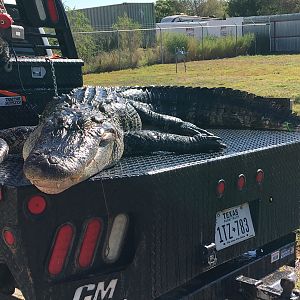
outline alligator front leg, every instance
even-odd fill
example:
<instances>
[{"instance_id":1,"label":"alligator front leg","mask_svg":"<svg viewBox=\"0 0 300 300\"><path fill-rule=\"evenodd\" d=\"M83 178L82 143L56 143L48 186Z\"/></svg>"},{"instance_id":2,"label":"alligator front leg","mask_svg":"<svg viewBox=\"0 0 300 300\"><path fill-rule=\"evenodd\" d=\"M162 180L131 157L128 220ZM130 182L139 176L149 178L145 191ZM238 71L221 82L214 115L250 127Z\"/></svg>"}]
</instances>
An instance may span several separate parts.
<instances>
[{"instance_id":1,"label":"alligator front leg","mask_svg":"<svg viewBox=\"0 0 300 300\"><path fill-rule=\"evenodd\" d=\"M164 151L180 153L198 153L207 152L218 151L226 147L220 140L221 139L215 136L210 136L199 134L192 136L184 136L180 135L147 130L140 130L142 131L127 132L124 136L124 142L125 146L124 153L126 155L147 154L148 153L160 151Z\"/></svg>"},{"instance_id":2,"label":"alligator front leg","mask_svg":"<svg viewBox=\"0 0 300 300\"><path fill-rule=\"evenodd\" d=\"M148 124L160 128L164 131L169 132L176 134L188 135L192 136L200 133L205 134L209 136L214 136L209 132L200 128L190 122L186 122L181 119L176 117L163 114L157 113L151 109L151 107L147 104L136 101L130 100L130 104L135 108L139 115L141 119L143 124Z\"/></svg>"},{"instance_id":3,"label":"alligator front leg","mask_svg":"<svg viewBox=\"0 0 300 300\"><path fill-rule=\"evenodd\" d=\"M22 153L22 149L25 141L29 134L32 132L35 127L31 126L19 126L21 127L17 127L0 130L0 163L4 160L8 153Z\"/></svg>"}]
</instances>

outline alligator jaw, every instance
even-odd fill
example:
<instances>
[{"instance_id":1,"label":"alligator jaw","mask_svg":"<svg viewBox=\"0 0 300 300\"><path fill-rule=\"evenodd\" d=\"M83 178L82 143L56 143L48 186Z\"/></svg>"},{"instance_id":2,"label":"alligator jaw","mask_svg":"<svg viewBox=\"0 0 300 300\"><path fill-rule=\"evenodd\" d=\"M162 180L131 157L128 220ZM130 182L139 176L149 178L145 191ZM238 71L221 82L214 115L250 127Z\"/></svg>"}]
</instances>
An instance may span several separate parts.
<instances>
[{"instance_id":1,"label":"alligator jaw","mask_svg":"<svg viewBox=\"0 0 300 300\"><path fill-rule=\"evenodd\" d=\"M76 173L72 175L61 176L60 178L45 176L41 170L37 170L37 172L32 172L31 165L27 170L25 161L24 168L24 172L26 176L30 181L34 185L42 192L48 194L58 194L83 181L98 173L102 170L110 166L120 159L123 153L123 141L122 139L119 141L110 141L99 147L95 156L87 165Z\"/></svg>"},{"instance_id":2,"label":"alligator jaw","mask_svg":"<svg viewBox=\"0 0 300 300\"><path fill-rule=\"evenodd\" d=\"M55 181L51 182L47 180L33 180L31 181L33 185L34 185L42 192L48 194L58 194L64 191L70 187L78 183L81 180L75 181L77 180L73 181L72 179L68 178L62 181Z\"/></svg>"}]
</instances>

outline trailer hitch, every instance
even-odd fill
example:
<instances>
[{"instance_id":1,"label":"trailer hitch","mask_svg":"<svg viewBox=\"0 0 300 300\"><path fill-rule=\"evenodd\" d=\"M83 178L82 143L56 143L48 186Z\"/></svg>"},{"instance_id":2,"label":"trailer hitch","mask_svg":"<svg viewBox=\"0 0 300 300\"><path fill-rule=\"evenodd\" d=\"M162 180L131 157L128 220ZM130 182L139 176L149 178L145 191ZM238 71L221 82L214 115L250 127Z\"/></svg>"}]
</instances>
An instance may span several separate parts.
<instances>
[{"instance_id":1,"label":"trailer hitch","mask_svg":"<svg viewBox=\"0 0 300 300\"><path fill-rule=\"evenodd\" d=\"M204 266L213 267L217 265L217 254L216 247L215 243L211 243L210 245L201 246L201 257L202 263Z\"/></svg>"},{"instance_id":2,"label":"trailer hitch","mask_svg":"<svg viewBox=\"0 0 300 300\"><path fill-rule=\"evenodd\" d=\"M270 274L263 278L258 280L244 276L242 275L236 278L238 285L238 292L243 295L244 299L255 300L271 300L275 299L282 300L300 300L300 291L295 290L296 274L295 269L289 266L285 266L280 269Z\"/></svg>"}]
</instances>

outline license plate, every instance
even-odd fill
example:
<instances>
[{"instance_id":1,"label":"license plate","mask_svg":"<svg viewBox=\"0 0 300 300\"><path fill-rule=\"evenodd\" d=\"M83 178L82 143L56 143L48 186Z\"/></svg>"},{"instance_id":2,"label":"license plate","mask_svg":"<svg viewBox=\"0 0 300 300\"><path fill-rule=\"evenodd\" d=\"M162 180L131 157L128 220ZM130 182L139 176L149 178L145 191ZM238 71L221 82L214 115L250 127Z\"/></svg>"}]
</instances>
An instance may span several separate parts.
<instances>
[{"instance_id":1,"label":"license plate","mask_svg":"<svg viewBox=\"0 0 300 300\"><path fill-rule=\"evenodd\" d=\"M216 219L215 238L216 250L221 250L228 247L248 239L254 237L255 233L248 203L246 203L239 206L233 207L216 213Z\"/></svg>"},{"instance_id":2,"label":"license plate","mask_svg":"<svg viewBox=\"0 0 300 300\"><path fill-rule=\"evenodd\" d=\"M20 96L14 96L10 97L10 96L8 97L0 97L0 106L17 106L22 105L22 97Z\"/></svg>"}]
</instances>

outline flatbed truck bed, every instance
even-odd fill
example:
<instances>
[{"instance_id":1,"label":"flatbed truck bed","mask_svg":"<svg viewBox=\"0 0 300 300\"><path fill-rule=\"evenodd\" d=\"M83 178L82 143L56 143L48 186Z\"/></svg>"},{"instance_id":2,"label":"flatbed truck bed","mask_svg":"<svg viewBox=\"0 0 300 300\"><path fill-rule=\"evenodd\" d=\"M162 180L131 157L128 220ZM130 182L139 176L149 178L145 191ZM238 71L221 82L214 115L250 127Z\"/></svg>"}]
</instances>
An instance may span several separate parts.
<instances>
[{"instance_id":1,"label":"flatbed truck bed","mask_svg":"<svg viewBox=\"0 0 300 300\"><path fill-rule=\"evenodd\" d=\"M220 153L178 155L162 153L145 156L124 158L116 165L58 195L46 195L40 192L25 179L22 172L22 158L11 155L0 167L0 175L2 198L0 205L0 226L3 237L0 241L0 259L8 268L26 299L68 299L72 300L101 299L230 299L233 288L228 289L239 275L261 278L285 265L292 265L295 261L295 237L293 233L299 226L300 185L295 184L300 168L300 133L290 132L216 129L211 131L221 137L229 147ZM229 237L224 242L224 235L218 237L216 225L222 214L236 209L249 210L254 231L250 237L243 236L235 241ZM96 241L90 241L94 246L90 259L82 260L82 247L88 233L91 229L96 230ZM69 231L69 242L59 250L66 252L61 261L53 261L53 253L57 248L63 230ZM42 211L32 209L35 197L43 197L45 206ZM247 183L241 191L237 186L237 180L243 174ZM225 188L222 195L217 194L219 182L224 182ZM257 183L257 173L263 171L263 182ZM8 231L14 237L12 245L6 239Z\"/></svg>"}]
</instances>

